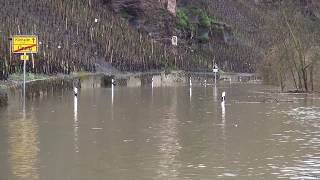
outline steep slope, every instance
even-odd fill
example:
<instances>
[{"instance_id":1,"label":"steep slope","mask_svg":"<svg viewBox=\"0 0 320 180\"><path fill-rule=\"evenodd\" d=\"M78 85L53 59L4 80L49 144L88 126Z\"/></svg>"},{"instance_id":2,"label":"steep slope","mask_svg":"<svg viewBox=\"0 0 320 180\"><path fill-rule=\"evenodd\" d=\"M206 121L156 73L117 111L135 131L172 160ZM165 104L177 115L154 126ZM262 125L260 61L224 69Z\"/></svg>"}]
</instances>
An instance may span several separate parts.
<instances>
[{"instance_id":1,"label":"steep slope","mask_svg":"<svg viewBox=\"0 0 320 180\"><path fill-rule=\"evenodd\" d=\"M121 70L136 71L140 71L163 68L170 61L168 48L159 43L153 43L147 35L143 34L128 26L127 22L116 16L113 13L103 1L97 0L72 0L68 1L60 0L31 0L26 3L22 0L0 0L0 4L2 12L0 19L0 55L2 64L0 70L2 74L12 73L21 71L21 63L18 56L9 54L9 36L21 34L35 34L39 36L39 40L41 43L39 54L35 55L33 61L28 62L28 70L37 73L55 74L56 73L69 73L73 71L95 71L95 65L101 61L106 61Z\"/></svg>"},{"instance_id":2,"label":"steep slope","mask_svg":"<svg viewBox=\"0 0 320 180\"><path fill-rule=\"evenodd\" d=\"M249 72L254 72L264 61L270 51L280 43L291 38L284 17L285 13L289 23L296 27L295 31L303 41L313 45L319 42L319 22L320 18L319 7L320 2L316 0L222 0L88 0L30 0L26 3L21 0L0 0L2 15L0 19L0 74L0 79L8 74L21 71L21 63L16 55L9 55L9 36L17 34L38 34L41 42L40 52L28 64L28 70L37 73L67 73L84 70L95 71L97 64L101 65L107 62L120 70L131 71L143 71L153 69L176 68L190 70L210 70L214 60L224 71ZM174 34L179 37L177 48L171 45L171 38Z\"/></svg>"},{"instance_id":3,"label":"steep slope","mask_svg":"<svg viewBox=\"0 0 320 180\"><path fill-rule=\"evenodd\" d=\"M199 8L207 12L217 20L215 21L225 23L231 32L224 35L226 44L215 41L210 42L212 49L206 49L208 53L215 57L219 64L227 70L238 71L247 71L256 70L263 61L271 48L289 38L289 31L284 18L286 16L290 24L296 28L299 36L307 42L315 41L319 38L313 38L307 36L319 36L319 24L320 18L319 13L320 1L314 0L227 0L219 1L213 0L180 0L178 4L179 8ZM211 32L215 29L213 26ZM211 38L215 38L211 34Z\"/></svg>"}]
</instances>

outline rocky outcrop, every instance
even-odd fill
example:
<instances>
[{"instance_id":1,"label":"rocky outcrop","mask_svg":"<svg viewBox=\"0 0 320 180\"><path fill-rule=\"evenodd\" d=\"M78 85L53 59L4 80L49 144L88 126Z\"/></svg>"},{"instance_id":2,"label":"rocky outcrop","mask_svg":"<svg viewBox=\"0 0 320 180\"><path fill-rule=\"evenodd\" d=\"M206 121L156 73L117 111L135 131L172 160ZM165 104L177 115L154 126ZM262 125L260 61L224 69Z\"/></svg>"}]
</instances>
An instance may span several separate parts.
<instances>
[{"instance_id":1,"label":"rocky outcrop","mask_svg":"<svg viewBox=\"0 0 320 180\"><path fill-rule=\"evenodd\" d=\"M111 4L114 11L120 13L126 14L130 16L139 17L145 15L145 11L148 10L152 9L157 8L157 5L152 1L154 0L112 0Z\"/></svg>"},{"instance_id":2,"label":"rocky outcrop","mask_svg":"<svg viewBox=\"0 0 320 180\"><path fill-rule=\"evenodd\" d=\"M177 0L159 0L159 1L164 9L166 9L172 14L175 16L176 14L177 4Z\"/></svg>"},{"instance_id":3,"label":"rocky outcrop","mask_svg":"<svg viewBox=\"0 0 320 180\"><path fill-rule=\"evenodd\" d=\"M112 7L116 12L120 12L127 13L132 16L140 16L145 15L145 12L152 10L158 9L160 8L168 10L171 14L175 15L176 13L176 8L177 4L176 0L110 0L110 2L109 2L112 6Z\"/></svg>"},{"instance_id":4,"label":"rocky outcrop","mask_svg":"<svg viewBox=\"0 0 320 180\"><path fill-rule=\"evenodd\" d=\"M167 8L169 12L170 12L174 15L176 15L176 10L177 4L176 0L168 0L168 4Z\"/></svg>"},{"instance_id":5,"label":"rocky outcrop","mask_svg":"<svg viewBox=\"0 0 320 180\"><path fill-rule=\"evenodd\" d=\"M170 38L174 34L175 24L175 20L174 16L176 13L176 0L111 0L109 4L111 5L112 9L123 17L128 19L130 25L134 27L140 31L145 32L155 39L159 39L161 40Z\"/></svg>"}]
</instances>

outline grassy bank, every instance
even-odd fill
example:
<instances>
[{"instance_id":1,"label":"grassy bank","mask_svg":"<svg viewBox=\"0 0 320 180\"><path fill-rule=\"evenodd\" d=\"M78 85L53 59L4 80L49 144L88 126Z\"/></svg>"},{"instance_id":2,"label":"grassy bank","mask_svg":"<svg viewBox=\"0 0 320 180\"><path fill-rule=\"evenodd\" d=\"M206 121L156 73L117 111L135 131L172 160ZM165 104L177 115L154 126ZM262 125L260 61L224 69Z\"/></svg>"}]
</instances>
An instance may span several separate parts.
<instances>
[{"instance_id":1,"label":"grassy bank","mask_svg":"<svg viewBox=\"0 0 320 180\"><path fill-rule=\"evenodd\" d=\"M78 72L76 73L72 73L68 75L64 74L51 75L39 74L27 73L26 76L26 82L27 84L32 82L43 81L47 81L61 79L71 79L80 78L93 75L95 75L98 73L82 72ZM0 81L0 90L5 90L11 88L17 88L23 85L23 74L17 73L10 75L9 76L7 80Z\"/></svg>"}]
</instances>

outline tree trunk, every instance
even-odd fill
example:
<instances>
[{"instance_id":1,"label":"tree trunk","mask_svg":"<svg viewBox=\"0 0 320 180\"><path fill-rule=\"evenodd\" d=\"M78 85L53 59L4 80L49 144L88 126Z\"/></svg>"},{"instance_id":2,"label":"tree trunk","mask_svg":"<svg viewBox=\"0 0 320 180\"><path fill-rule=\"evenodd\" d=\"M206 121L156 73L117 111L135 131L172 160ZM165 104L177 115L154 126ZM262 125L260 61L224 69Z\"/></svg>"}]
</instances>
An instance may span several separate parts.
<instances>
[{"instance_id":1,"label":"tree trunk","mask_svg":"<svg viewBox=\"0 0 320 180\"><path fill-rule=\"evenodd\" d=\"M313 63L310 68L310 76L309 74L310 78L310 81L311 91L314 91L314 87L313 78L313 72L314 68Z\"/></svg>"},{"instance_id":2,"label":"tree trunk","mask_svg":"<svg viewBox=\"0 0 320 180\"><path fill-rule=\"evenodd\" d=\"M308 92L308 79L307 72L304 68L304 70L302 70L303 79L304 87L305 91Z\"/></svg>"},{"instance_id":3,"label":"tree trunk","mask_svg":"<svg viewBox=\"0 0 320 180\"><path fill-rule=\"evenodd\" d=\"M297 82L295 77L293 69L292 68L290 69L294 83L294 85L297 91L298 89Z\"/></svg>"}]
</instances>

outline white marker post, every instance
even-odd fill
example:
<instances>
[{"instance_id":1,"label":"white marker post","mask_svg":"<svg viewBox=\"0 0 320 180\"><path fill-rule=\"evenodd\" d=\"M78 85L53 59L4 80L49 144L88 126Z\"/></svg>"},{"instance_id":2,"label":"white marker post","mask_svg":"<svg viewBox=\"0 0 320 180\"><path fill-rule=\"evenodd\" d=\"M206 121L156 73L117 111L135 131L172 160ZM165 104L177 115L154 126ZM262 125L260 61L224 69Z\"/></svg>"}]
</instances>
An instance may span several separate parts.
<instances>
[{"instance_id":1,"label":"white marker post","mask_svg":"<svg viewBox=\"0 0 320 180\"><path fill-rule=\"evenodd\" d=\"M221 102L222 116L222 121L224 126L225 124L225 118L226 120L225 115L226 111L225 108L225 99L226 93L224 90L222 93Z\"/></svg>"},{"instance_id":2,"label":"white marker post","mask_svg":"<svg viewBox=\"0 0 320 180\"><path fill-rule=\"evenodd\" d=\"M226 92L224 91L223 90L221 98L222 102L226 102L225 101Z\"/></svg>"},{"instance_id":3,"label":"white marker post","mask_svg":"<svg viewBox=\"0 0 320 180\"><path fill-rule=\"evenodd\" d=\"M78 96L78 89L75 85L74 90L74 95L77 96Z\"/></svg>"},{"instance_id":4,"label":"white marker post","mask_svg":"<svg viewBox=\"0 0 320 180\"><path fill-rule=\"evenodd\" d=\"M154 83L153 76L151 80L151 86L153 90L154 87Z\"/></svg>"}]
</instances>

